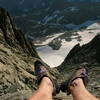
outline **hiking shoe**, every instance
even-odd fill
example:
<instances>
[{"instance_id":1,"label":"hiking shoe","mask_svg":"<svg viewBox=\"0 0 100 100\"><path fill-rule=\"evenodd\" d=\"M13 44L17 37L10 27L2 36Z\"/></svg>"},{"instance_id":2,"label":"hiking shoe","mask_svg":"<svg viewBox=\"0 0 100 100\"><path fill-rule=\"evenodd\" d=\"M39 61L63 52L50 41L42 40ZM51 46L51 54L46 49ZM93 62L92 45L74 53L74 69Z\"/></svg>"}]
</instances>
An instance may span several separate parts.
<instances>
[{"instance_id":1,"label":"hiking shoe","mask_svg":"<svg viewBox=\"0 0 100 100\"><path fill-rule=\"evenodd\" d=\"M67 92L67 95L70 95L71 94L70 87L73 81L77 79L77 78L81 78L82 79L85 86L86 88L88 81L88 70L86 68L82 67L83 68L79 68L75 70L75 71L70 78L61 84L60 89L62 92Z\"/></svg>"},{"instance_id":2,"label":"hiking shoe","mask_svg":"<svg viewBox=\"0 0 100 100\"><path fill-rule=\"evenodd\" d=\"M38 85L40 84L42 79L44 78L42 77L48 77L52 82L54 90L53 91L53 96L54 96L61 91L60 90L60 89L58 85L56 80L52 77L48 70L45 68L44 64L39 61L36 61L35 64L35 73L37 77Z\"/></svg>"}]
</instances>

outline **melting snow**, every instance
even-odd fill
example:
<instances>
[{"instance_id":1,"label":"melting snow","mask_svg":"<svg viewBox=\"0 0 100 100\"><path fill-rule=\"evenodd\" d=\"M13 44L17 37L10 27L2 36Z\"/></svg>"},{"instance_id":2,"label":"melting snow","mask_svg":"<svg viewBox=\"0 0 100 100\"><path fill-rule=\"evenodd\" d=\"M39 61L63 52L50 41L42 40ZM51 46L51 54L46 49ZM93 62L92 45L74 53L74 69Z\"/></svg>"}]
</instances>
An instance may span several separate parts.
<instances>
[{"instance_id":1,"label":"melting snow","mask_svg":"<svg viewBox=\"0 0 100 100\"><path fill-rule=\"evenodd\" d=\"M77 41L77 39L73 38L77 36L72 36L72 41L65 41L65 39L62 40L62 45L60 49L58 50L54 50L50 47L47 45L50 41L52 41L55 37L59 37L61 34L65 34L63 33L54 35L52 38L48 39L41 44L45 45L46 46L42 46L38 48L37 47L37 51L40 56L44 61L45 62L52 67L55 67L59 65L63 62L65 58L68 54L71 49L78 43L80 43L82 45L87 43L92 40L95 36L95 35L99 33L100 31L100 25L96 23L93 24L86 29L87 30L78 31L76 32L80 35L78 36L81 36L82 41L78 42L80 41ZM95 27L96 29L94 29ZM98 27L99 29L97 29Z\"/></svg>"},{"instance_id":2,"label":"melting snow","mask_svg":"<svg viewBox=\"0 0 100 100\"><path fill-rule=\"evenodd\" d=\"M100 24L96 23L93 23L93 24L87 27L87 29L100 29Z\"/></svg>"},{"instance_id":3,"label":"melting snow","mask_svg":"<svg viewBox=\"0 0 100 100\"><path fill-rule=\"evenodd\" d=\"M34 44L37 45L45 45L49 44L52 40L64 34L65 33L57 33L59 34L52 35L51 38L48 39L44 41L40 44Z\"/></svg>"}]
</instances>

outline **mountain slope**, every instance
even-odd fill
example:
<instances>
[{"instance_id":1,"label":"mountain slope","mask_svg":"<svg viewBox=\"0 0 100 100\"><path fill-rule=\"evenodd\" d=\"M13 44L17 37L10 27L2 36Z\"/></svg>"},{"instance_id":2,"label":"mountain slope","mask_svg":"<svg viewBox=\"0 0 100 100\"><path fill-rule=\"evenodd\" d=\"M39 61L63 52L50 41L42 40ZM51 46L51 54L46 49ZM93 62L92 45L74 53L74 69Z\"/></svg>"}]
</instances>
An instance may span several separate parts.
<instances>
[{"instance_id":1,"label":"mountain slope","mask_svg":"<svg viewBox=\"0 0 100 100\"><path fill-rule=\"evenodd\" d=\"M4 9L0 8L0 81L0 99L3 100L10 100L10 99L14 100L20 98L20 97L22 98L23 96L21 97L21 94L26 95L23 93L26 93L25 90L30 91L29 93L31 93L32 90L36 89L35 83L34 82L36 78L35 79L34 72L33 63L38 56L35 50L29 42L29 41L26 40L22 32L15 27L12 22L11 18L8 13ZM19 95L19 97L15 96L18 95Z\"/></svg>"},{"instance_id":2,"label":"mountain slope","mask_svg":"<svg viewBox=\"0 0 100 100\"><path fill-rule=\"evenodd\" d=\"M36 82L36 77L34 73L34 62L37 60L41 60L38 55L34 48L34 46L31 42L27 40L22 32L14 25L10 16L8 12L1 8L0 9L0 100L24 100L28 98L32 95L33 91L34 91L37 89ZM52 74L54 76L58 77L58 72L56 69L54 70L51 69L45 64Z\"/></svg>"},{"instance_id":3,"label":"mountain slope","mask_svg":"<svg viewBox=\"0 0 100 100\"><path fill-rule=\"evenodd\" d=\"M69 53L72 48L77 44L80 43L80 45L83 45L89 42L98 34L100 34L100 26L99 21L100 23L99 19L98 21L88 21L79 25L71 25L73 26L68 25L70 28L75 29L77 30L74 30L68 31L61 33L52 35L48 35L47 37L39 39L35 42L35 44L37 47L37 51L41 58L49 65L53 67L59 66L64 60ZM48 58L46 57L49 56ZM54 59L53 61L51 60Z\"/></svg>"},{"instance_id":4,"label":"mountain slope","mask_svg":"<svg viewBox=\"0 0 100 100\"><path fill-rule=\"evenodd\" d=\"M10 15L9 17L9 13L4 10L5 9L0 8L0 16L1 14L0 19L0 26L1 30L4 34L4 37L6 41L8 44L9 45L13 47L16 47L21 48L19 47L23 48L23 51L26 52L32 56L38 57L36 54L36 52L33 47L31 42L26 40L23 33L22 34L21 30L16 28L13 24Z\"/></svg>"},{"instance_id":5,"label":"mountain slope","mask_svg":"<svg viewBox=\"0 0 100 100\"><path fill-rule=\"evenodd\" d=\"M78 44L70 51L67 57L66 57L64 62L66 62L66 64L80 64L86 62L90 64L100 63L100 55L99 50L100 52L100 45L99 47L100 41L100 35L99 35L95 36L95 37L92 41L85 45L81 46Z\"/></svg>"}]
</instances>

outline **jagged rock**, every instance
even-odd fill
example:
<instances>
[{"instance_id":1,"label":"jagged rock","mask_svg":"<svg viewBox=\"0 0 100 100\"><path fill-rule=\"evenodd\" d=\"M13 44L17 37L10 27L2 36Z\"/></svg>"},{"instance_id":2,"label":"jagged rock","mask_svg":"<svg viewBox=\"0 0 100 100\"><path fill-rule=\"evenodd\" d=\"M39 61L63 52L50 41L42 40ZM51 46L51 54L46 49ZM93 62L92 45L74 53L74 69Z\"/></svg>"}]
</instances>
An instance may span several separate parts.
<instances>
[{"instance_id":1,"label":"jagged rock","mask_svg":"<svg viewBox=\"0 0 100 100\"><path fill-rule=\"evenodd\" d=\"M0 100L16 100L16 99L21 98L25 96L24 92L27 91L31 91L31 92L35 90L36 88L35 81L36 79L34 73L34 62L37 58L37 54L33 48L32 52L34 53L34 55L28 50L30 50L28 46L30 45L31 47L30 43L28 44L27 44L23 34L19 32L16 28L16 34L19 39L15 37L15 30L13 28L7 12L3 9L0 9ZM20 95L21 90L23 95ZM29 71L30 69L33 73L31 73ZM29 97L30 96L29 92L28 93ZM20 44L23 43L24 43L24 45ZM13 98L17 98L15 99ZM18 32L20 33L17 33Z\"/></svg>"},{"instance_id":2,"label":"jagged rock","mask_svg":"<svg viewBox=\"0 0 100 100\"><path fill-rule=\"evenodd\" d=\"M3 35L7 44L13 47L14 47L18 48L22 50L23 48L23 51L28 53L29 54L34 57L38 57L38 56L34 48L32 47L34 47L31 42L32 41L27 41L27 40L24 35L22 31L21 30L16 28L16 27L13 23L11 18L8 12L6 11L4 10L6 9L0 8L0 28L3 33Z\"/></svg>"}]
</instances>

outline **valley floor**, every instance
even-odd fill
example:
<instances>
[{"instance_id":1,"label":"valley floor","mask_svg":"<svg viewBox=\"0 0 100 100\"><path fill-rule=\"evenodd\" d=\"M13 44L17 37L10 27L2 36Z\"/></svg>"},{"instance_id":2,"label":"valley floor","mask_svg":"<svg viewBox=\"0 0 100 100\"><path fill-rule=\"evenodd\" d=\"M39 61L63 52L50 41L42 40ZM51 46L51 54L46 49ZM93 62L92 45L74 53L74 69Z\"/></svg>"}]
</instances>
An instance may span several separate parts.
<instances>
[{"instance_id":1,"label":"valley floor","mask_svg":"<svg viewBox=\"0 0 100 100\"><path fill-rule=\"evenodd\" d=\"M75 31L73 32L71 37L68 37L72 40L71 41L67 41L64 39L65 37L63 39L59 38L64 35L65 35L65 33L61 34L63 33L59 33L59 36L57 33L57 35L43 41L43 43L39 44L38 43L39 47L37 47L37 51L39 55L43 60L45 62L52 67L54 67L58 66L63 62L65 58L73 47L77 44L80 43L82 45L83 45L91 41L96 35L100 33L100 29L94 29L93 30L94 24L93 27L91 26L90 25L87 29L83 30ZM61 39L61 46L59 50L54 50L49 46L48 45L51 41L52 43L53 38L54 39L56 38ZM79 35L81 40L79 41L78 39ZM76 33L79 34L75 36Z\"/></svg>"}]
</instances>

